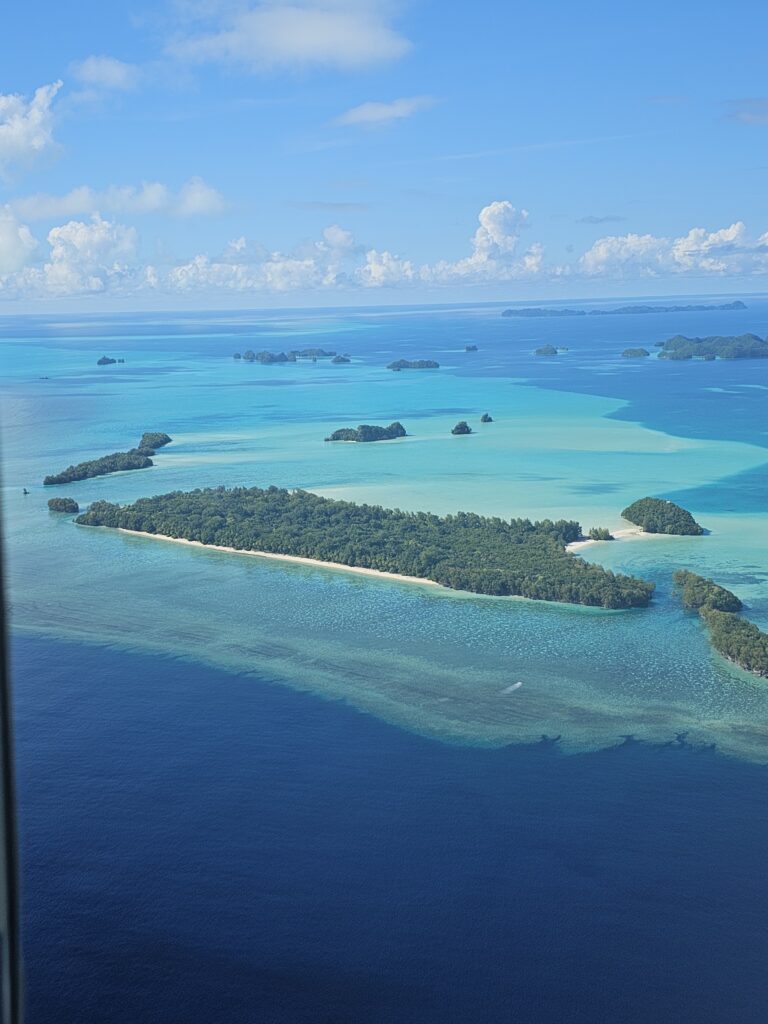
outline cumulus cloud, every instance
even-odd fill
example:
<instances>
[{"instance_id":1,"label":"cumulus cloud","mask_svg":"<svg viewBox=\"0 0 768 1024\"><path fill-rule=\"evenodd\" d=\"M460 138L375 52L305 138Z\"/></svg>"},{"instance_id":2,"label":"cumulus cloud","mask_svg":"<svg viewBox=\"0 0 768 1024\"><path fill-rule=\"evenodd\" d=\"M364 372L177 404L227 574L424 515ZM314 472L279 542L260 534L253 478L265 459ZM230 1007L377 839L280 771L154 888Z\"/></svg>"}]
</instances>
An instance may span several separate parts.
<instances>
[{"instance_id":1,"label":"cumulus cloud","mask_svg":"<svg viewBox=\"0 0 768 1024\"><path fill-rule=\"evenodd\" d=\"M292 291L336 288L351 283L346 264L360 251L352 233L336 224L325 229L320 240L303 243L292 253L270 252L251 246L243 236L230 242L221 257L213 259L204 254L197 255L192 260L172 268L166 276L169 289L182 292L219 290L236 291L263 291L283 293Z\"/></svg>"},{"instance_id":2,"label":"cumulus cloud","mask_svg":"<svg viewBox=\"0 0 768 1024\"><path fill-rule=\"evenodd\" d=\"M670 274L701 273L723 275L748 275L768 270L768 254L765 234L757 239L750 239L745 224L740 221L712 232L702 228L693 228L687 234L675 238L630 233L622 236L608 236L598 239L579 260L578 269L586 275L618 278L629 277L657 277Z\"/></svg>"},{"instance_id":3,"label":"cumulus cloud","mask_svg":"<svg viewBox=\"0 0 768 1024\"><path fill-rule=\"evenodd\" d=\"M399 289L491 285L520 281L553 280L564 276L637 280L674 275L736 277L768 275L768 233L752 237L741 221L713 231L698 226L675 238L631 233L600 238L580 257L561 266L547 261L542 243L524 244L521 237L530 224L529 214L506 200L497 200L482 208L465 257L420 263L386 249L361 245L349 229L334 223L317 238L306 240L289 251L271 250L242 236L232 239L217 257L203 252L171 266L143 265L139 258L136 229L104 219L96 212L87 220L71 220L50 230L45 243L38 243L11 207L0 208L0 295L35 298L112 293L132 297L151 289L167 294L266 293L285 295L297 292L392 288Z\"/></svg>"},{"instance_id":4,"label":"cumulus cloud","mask_svg":"<svg viewBox=\"0 0 768 1024\"><path fill-rule=\"evenodd\" d=\"M357 277L360 283L366 287L399 286L418 280L418 273L411 261L401 259L387 251L369 250L366 254L366 263L357 270Z\"/></svg>"},{"instance_id":5,"label":"cumulus cloud","mask_svg":"<svg viewBox=\"0 0 768 1024\"><path fill-rule=\"evenodd\" d=\"M345 126L381 126L407 118L422 110L428 109L436 103L435 98L428 96L417 96L408 98L402 98L389 102L367 102L352 108L334 119L334 124Z\"/></svg>"},{"instance_id":6,"label":"cumulus cloud","mask_svg":"<svg viewBox=\"0 0 768 1024\"><path fill-rule=\"evenodd\" d=\"M12 165L25 165L53 147L53 117L51 109L52 102L62 85L61 80L51 84L39 87L30 101L18 94L0 94L0 175L4 176Z\"/></svg>"},{"instance_id":7,"label":"cumulus cloud","mask_svg":"<svg viewBox=\"0 0 768 1024\"><path fill-rule=\"evenodd\" d=\"M183 217L217 214L225 209L224 199L218 191L197 177L189 180L175 193L167 186L158 182L146 182L139 186L113 186L101 191L85 186L80 186L63 195L38 194L18 199L12 203L13 210L26 220L45 220L86 215L98 212L125 214L160 213Z\"/></svg>"},{"instance_id":8,"label":"cumulus cloud","mask_svg":"<svg viewBox=\"0 0 768 1024\"><path fill-rule=\"evenodd\" d=\"M482 208L478 216L479 225L473 236L470 255L456 261L443 260L420 267L420 277L422 281L433 284L448 284L453 282L478 283L503 282L537 275L541 271L543 260L543 247L536 242L526 250L520 253L520 232L530 225L528 210L516 208L508 199L493 202Z\"/></svg>"},{"instance_id":9,"label":"cumulus cloud","mask_svg":"<svg viewBox=\"0 0 768 1024\"><path fill-rule=\"evenodd\" d=\"M133 292L147 281L149 269L137 264L137 235L134 228L104 220L98 215L94 215L89 222L71 221L50 230L47 237L49 249L48 257L42 265L27 265L13 273L0 276L0 290L7 295L33 297L50 297L125 291Z\"/></svg>"},{"instance_id":10,"label":"cumulus cloud","mask_svg":"<svg viewBox=\"0 0 768 1024\"><path fill-rule=\"evenodd\" d=\"M119 92L130 91L136 88L140 80L141 72L138 66L124 62L112 57L92 55L72 65L72 73L77 81L86 87L95 91L112 91Z\"/></svg>"},{"instance_id":11,"label":"cumulus cloud","mask_svg":"<svg viewBox=\"0 0 768 1024\"><path fill-rule=\"evenodd\" d=\"M265 1L258 3L226 5L208 31L191 34L186 30L168 45L169 52L177 58L202 63L240 64L251 70L328 68L344 70L355 70L392 61L404 55L410 48L411 43L393 29L391 4L383 0L297 0L286 2Z\"/></svg>"},{"instance_id":12,"label":"cumulus cloud","mask_svg":"<svg viewBox=\"0 0 768 1024\"><path fill-rule=\"evenodd\" d=\"M19 223L10 207L0 207L0 275L6 275L19 270L26 265L37 247L37 242L27 226Z\"/></svg>"}]
</instances>

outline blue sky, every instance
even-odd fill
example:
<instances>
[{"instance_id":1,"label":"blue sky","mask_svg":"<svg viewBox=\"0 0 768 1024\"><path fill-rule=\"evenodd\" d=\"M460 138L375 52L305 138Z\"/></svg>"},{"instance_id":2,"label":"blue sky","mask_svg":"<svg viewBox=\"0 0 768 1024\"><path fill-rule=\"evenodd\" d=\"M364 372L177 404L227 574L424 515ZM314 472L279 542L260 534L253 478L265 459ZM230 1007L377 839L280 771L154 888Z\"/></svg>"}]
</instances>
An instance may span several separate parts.
<instances>
[{"instance_id":1,"label":"blue sky","mask_svg":"<svg viewBox=\"0 0 768 1024\"><path fill-rule=\"evenodd\" d=\"M613 295L712 294L763 290L768 269L768 84L764 49L768 19L764 2L533 3L358 0L168 0L151 4L78 0L76 8L48 1L5 12L0 68L0 312L27 309L176 308L520 299Z\"/></svg>"}]
</instances>

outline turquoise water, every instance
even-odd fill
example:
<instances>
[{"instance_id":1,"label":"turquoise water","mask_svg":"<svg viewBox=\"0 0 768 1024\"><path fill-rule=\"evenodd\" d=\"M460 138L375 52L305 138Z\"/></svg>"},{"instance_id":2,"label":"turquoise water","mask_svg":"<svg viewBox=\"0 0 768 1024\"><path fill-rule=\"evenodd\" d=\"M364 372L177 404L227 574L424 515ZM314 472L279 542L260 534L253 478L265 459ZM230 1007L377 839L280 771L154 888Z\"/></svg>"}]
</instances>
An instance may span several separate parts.
<instances>
[{"instance_id":1,"label":"turquoise water","mask_svg":"<svg viewBox=\"0 0 768 1024\"><path fill-rule=\"evenodd\" d=\"M20 632L164 654L275 681L333 698L417 733L455 743L496 746L558 735L569 752L610 746L627 734L659 743L686 732L690 741L753 760L768 761L768 685L727 665L712 653L696 618L684 613L670 595L671 573L682 565L715 577L743 597L753 620L768 628L768 568L766 495L768 366L754 362L669 365L654 359L635 364L619 358L628 343L652 345L671 334L768 332L768 303L752 300L747 311L525 322L500 318L500 307L272 315L6 319L0 351L3 367L4 503L13 627ZM620 509L645 493L676 497L711 531L705 537L643 539L591 546L583 556L657 580L658 596L649 610L613 613L460 594L78 528L45 508L50 495L128 501L147 494L219 484L303 487L325 494L412 509L576 518L584 524L621 528ZM147 429L168 431L175 439L148 470L44 489L41 477L76 461L133 445ZM312 346L351 353L350 365L248 366L231 359L234 350ZM323 438L337 426L401 419L411 436L400 442L361 446L324 444ZM391 374L384 365L401 356L437 358L440 371ZM531 350L547 341L570 350L554 360L536 359ZM476 434L458 439L448 433L458 418L472 421ZM126 365L98 368L95 360L103 353L125 357ZM487 410L495 421L482 429L477 420ZM518 679L523 688L501 692Z\"/></svg>"}]
</instances>

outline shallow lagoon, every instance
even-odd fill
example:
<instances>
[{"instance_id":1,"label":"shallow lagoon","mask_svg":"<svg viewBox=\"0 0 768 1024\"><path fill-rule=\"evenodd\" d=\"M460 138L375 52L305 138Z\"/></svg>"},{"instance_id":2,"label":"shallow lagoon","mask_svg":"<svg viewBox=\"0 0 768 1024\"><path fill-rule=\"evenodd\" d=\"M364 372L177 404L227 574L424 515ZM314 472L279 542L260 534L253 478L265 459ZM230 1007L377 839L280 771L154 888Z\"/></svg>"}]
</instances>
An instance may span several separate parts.
<instances>
[{"instance_id":1,"label":"shallow lagoon","mask_svg":"<svg viewBox=\"0 0 768 1024\"><path fill-rule=\"evenodd\" d=\"M500 308L255 317L131 318L87 321L9 321L2 349L4 368L5 499L13 622L17 630L166 653L339 698L412 731L459 743L498 745L557 734L566 750L609 746L625 733L661 742L679 733L753 760L768 761L768 687L713 657L698 622L670 599L670 574L681 565L716 577L744 598L755 621L768 626L768 515L760 499L768 440L764 411L768 366L750 363L670 364L619 359L629 341L649 346L671 334L765 332L768 305L751 300L747 311L525 322L500 318ZM592 546L583 555L658 581L659 597L648 611L612 613L462 595L212 552L86 530L47 512L45 501L52 493L124 501L152 493L198 486L271 483L405 508L580 519L583 525L620 526L620 508L646 493L676 496L712 531L706 538L659 538ZM153 469L43 490L41 476L88 457L131 446L145 429L167 430L176 442L158 455ZM230 358L234 350L315 346L350 352L351 365L247 366ZM322 439L336 426L401 419L412 436L401 442L362 446L325 444ZM441 370L393 374L383 366L401 356L437 358ZM570 352L550 361L532 356L533 347L547 342L569 345ZM449 436L457 418L477 425L472 437ZM96 368L101 353L126 356L125 366ZM476 421L487 410L495 420L484 428ZM505 695L502 690L519 679L524 687Z\"/></svg>"}]
</instances>

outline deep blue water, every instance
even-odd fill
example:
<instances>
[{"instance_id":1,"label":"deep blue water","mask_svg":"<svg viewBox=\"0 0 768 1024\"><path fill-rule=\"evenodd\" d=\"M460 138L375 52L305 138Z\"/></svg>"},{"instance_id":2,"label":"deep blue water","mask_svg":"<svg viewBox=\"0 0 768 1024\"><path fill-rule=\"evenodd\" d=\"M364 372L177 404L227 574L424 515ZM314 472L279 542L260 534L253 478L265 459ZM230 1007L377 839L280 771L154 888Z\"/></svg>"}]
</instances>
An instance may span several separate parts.
<instances>
[{"instance_id":1,"label":"deep blue water","mask_svg":"<svg viewBox=\"0 0 768 1024\"><path fill-rule=\"evenodd\" d=\"M434 743L336 703L177 660L24 637L14 642L18 670L16 731L23 856L24 915L29 1024L133 1024L137 1022L243 1024L421 1024L474 1021L525 1024L645 1024L680 1020L706 1024L763 1024L768 1008L767 769L675 743L659 748L631 742L613 749L565 758L553 743L488 750Z\"/></svg>"}]
</instances>

